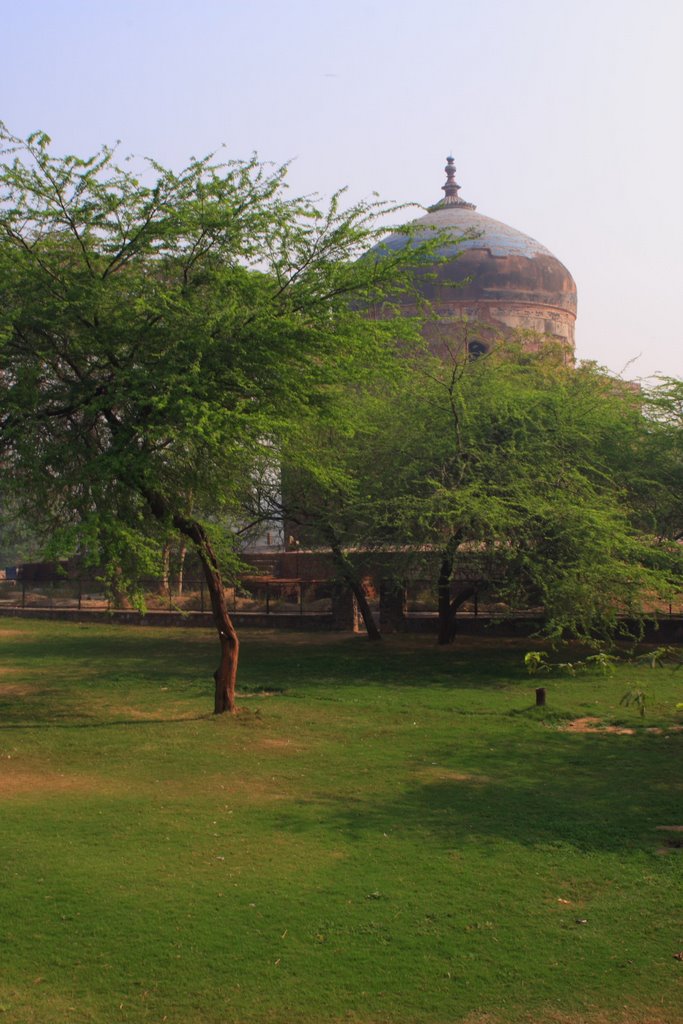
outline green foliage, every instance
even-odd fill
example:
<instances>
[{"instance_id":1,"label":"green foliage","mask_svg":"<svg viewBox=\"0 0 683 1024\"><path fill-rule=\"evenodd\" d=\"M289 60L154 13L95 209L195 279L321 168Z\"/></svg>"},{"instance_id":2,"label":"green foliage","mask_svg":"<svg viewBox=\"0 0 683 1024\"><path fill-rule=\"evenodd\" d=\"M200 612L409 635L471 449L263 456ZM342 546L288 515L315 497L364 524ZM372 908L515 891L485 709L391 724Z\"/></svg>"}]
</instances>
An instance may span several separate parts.
<instances>
[{"instance_id":1,"label":"green foliage","mask_svg":"<svg viewBox=\"0 0 683 1024\"><path fill-rule=\"evenodd\" d=\"M614 675L615 670L619 660L618 656L610 655L605 652L599 652L576 661L556 662L552 663L548 661L548 653L541 651L530 651L525 654L524 663L529 675L535 675L542 672L547 673L555 672L568 674L575 677L578 672L594 672L606 677Z\"/></svg>"},{"instance_id":2,"label":"green foliage","mask_svg":"<svg viewBox=\"0 0 683 1024\"><path fill-rule=\"evenodd\" d=\"M333 413L335 390L360 376L365 365L386 363L397 337L409 340L416 330L406 319L370 320L362 308L409 285L408 267L420 263L430 246L378 260L358 259L378 238L377 218L391 211L384 203L360 203L344 210L341 192L322 210L309 199L287 196L285 168L271 168L255 160L218 163L212 156L194 161L177 173L149 160L138 172L121 165L109 147L89 158L53 156L48 136L38 132L24 142L1 130L5 161L0 166L0 397L4 486L24 520L41 523L64 551L79 550L90 563L108 566L127 586L154 561L170 534L193 522L221 548L220 567L233 576L240 566L240 534L255 481L270 471L284 447L291 455L301 420L324 424Z\"/></svg>"},{"instance_id":3,"label":"green foliage","mask_svg":"<svg viewBox=\"0 0 683 1024\"><path fill-rule=\"evenodd\" d=\"M635 658L635 664L647 665L651 669L673 667L673 671L680 669L683 664L683 660L680 649L670 645L664 645L647 652ZM621 703L627 706L633 704L639 708L641 717L644 717L647 697L646 691L637 688L633 688L626 692L621 699ZM683 704L676 704L677 711L683 709Z\"/></svg>"},{"instance_id":4,"label":"green foliage","mask_svg":"<svg viewBox=\"0 0 683 1024\"><path fill-rule=\"evenodd\" d=\"M637 436L620 449L621 459L629 459L628 474L631 497L639 513L640 521L645 530L658 536L662 543L680 541L683 537L683 381L675 378L658 378L652 386L643 388L641 395L643 416L637 423Z\"/></svg>"},{"instance_id":5,"label":"green foliage","mask_svg":"<svg viewBox=\"0 0 683 1024\"><path fill-rule=\"evenodd\" d=\"M327 487L328 509L340 508L337 520L349 544L367 544L403 553L403 574L425 562L448 583L464 579L475 580L478 589L508 609L534 606L545 611L547 633L552 637L575 636L590 642L620 634L623 614L637 620L654 600L670 598L680 584L681 548L643 530L642 516L622 452L623 445L641 454L651 422L643 415L643 398L593 365L567 366L552 347L535 355L507 341L487 356L471 362L457 345L433 357L423 351L404 358L387 385L380 381L353 395L355 407L349 419L355 430L320 461L340 472L342 501Z\"/></svg>"},{"instance_id":6,"label":"green foliage","mask_svg":"<svg viewBox=\"0 0 683 1024\"><path fill-rule=\"evenodd\" d=\"M38 560L44 548L44 539L39 536L34 525L32 529L13 506L12 502L7 500L6 493L0 501L0 568L17 565L22 562Z\"/></svg>"},{"instance_id":7,"label":"green foliage","mask_svg":"<svg viewBox=\"0 0 683 1024\"><path fill-rule=\"evenodd\" d=\"M585 659L584 664L588 670L594 670L604 676L612 676L615 671L615 667L619 660L616 656L607 654L606 652L600 652L589 656Z\"/></svg>"},{"instance_id":8,"label":"green foliage","mask_svg":"<svg viewBox=\"0 0 683 1024\"><path fill-rule=\"evenodd\" d=\"M627 707L634 705L637 709L642 719L645 715L647 696L647 692L639 688L632 688L623 695L619 703Z\"/></svg>"},{"instance_id":9,"label":"green foliage","mask_svg":"<svg viewBox=\"0 0 683 1024\"><path fill-rule=\"evenodd\" d=\"M683 663L680 650L670 645L664 645L656 648L641 655L636 658L636 662L647 663L653 669L662 668L668 665L675 665L677 670Z\"/></svg>"},{"instance_id":10,"label":"green foliage","mask_svg":"<svg viewBox=\"0 0 683 1024\"><path fill-rule=\"evenodd\" d=\"M535 675L541 672L549 672L551 667L548 662L548 656L546 652L534 651L530 651L525 654L524 663L529 675Z\"/></svg>"}]
</instances>

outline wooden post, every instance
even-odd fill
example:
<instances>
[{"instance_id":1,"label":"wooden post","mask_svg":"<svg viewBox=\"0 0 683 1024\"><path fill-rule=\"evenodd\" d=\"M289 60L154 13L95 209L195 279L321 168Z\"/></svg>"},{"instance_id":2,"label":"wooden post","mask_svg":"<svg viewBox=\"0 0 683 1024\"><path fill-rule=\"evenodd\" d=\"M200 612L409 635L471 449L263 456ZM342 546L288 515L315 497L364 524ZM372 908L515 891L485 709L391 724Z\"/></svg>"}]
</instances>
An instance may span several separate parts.
<instances>
[{"instance_id":1,"label":"wooden post","mask_svg":"<svg viewBox=\"0 0 683 1024\"><path fill-rule=\"evenodd\" d=\"M544 687L540 687L536 689L536 706L546 706L546 691Z\"/></svg>"}]
</instances>

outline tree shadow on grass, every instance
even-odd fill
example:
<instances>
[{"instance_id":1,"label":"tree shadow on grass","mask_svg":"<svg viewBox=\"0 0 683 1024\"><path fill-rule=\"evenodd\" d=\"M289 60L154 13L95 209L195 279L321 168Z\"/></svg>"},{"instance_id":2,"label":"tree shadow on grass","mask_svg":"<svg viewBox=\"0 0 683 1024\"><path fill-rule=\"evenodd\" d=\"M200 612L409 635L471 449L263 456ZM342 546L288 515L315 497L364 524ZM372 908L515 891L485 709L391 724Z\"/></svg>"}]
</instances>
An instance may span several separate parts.
<instances>
[{"instance_id":1,"label":"tree shadow on grass","mask_svg":"<svg viewBox=\"0 0 683 1024\"><path fill-rule=\"evenodd\" d=\"M431 759L438 767L418 770L418 780L409 782L391 799L354 794L353 802L347 803L343 794L322 794L312 822L293 805L282 817L280 828L302 832L323 822L327 828L338 829L350 839L366 838L369 834L415 839L449 850L468 848L473 844L493 854L497 839L528 847L560 851L564 845L585 853L598 851L623 853L627 849L652 851L663 844L657 826L681 823L680 782L673 769L680 761L682 736L632 736L550 733L532 745L523 739L497 742L495 750L486 750L476 762L451 768L453 751L434 751Z\"/></svg>"},{"instance_id":2,"label":"tree shadow on grass","mask_svg":"<svg viewBox=\"0 0 683 1024\"><path fill-rule=\"evenodd\" d=\"M438 648L431 638L415 638L414 643L407 643L405 637L391 638L375 646L355 637L327 649L318 644L287 647L243 646L242 670L250 676L275 674L280 685L306 692L318 692L324 688L367 685L385 685L425 689L502 688L518 682L528 684L528 676L524 667L522 649L504 650L493 644L488 647L481 644L456 646L445 650Z\"/></svg>"},{"instance_id":3,"label":"tree shadow on grass","mask_svg":"<svg viewBox=\"0 0 683 1024\"><path fill-rule=\"evenodd\" d=\"M502 647L492 641L487 643L469 638L449 649L437 648L431 637L390 637L381 645L370 645L364 637L333 637L327 645L317 636L289 643L286 635L280 636L271 631L259 635L255 630L244 635L240 661L240 688L262 686L316 694L325 689L364 685L438 689L502 688L519 683L528 684L521 647ZM176 630L150 632L147 628L71 626L67 632L23 637L5 647L6 656L25 670L28 678L71 675L78 685L106 686L118 680L153 685L173 679L175 686L192 686L211 680L218 653L214 635Z\"/></svg>"},{"instance_id":4,"label":"tree shadow on grass","mask_svg":"<svg viewBox=\"0 0 683 1024\"><path fill-rule=\"evenodd\" d=\"M63 721L40 721L34 720L30 722L23 721L9 722L0 721L0 731L11 731L43 729L62 729L67 730L124 727L159 726L165 726L171 724L185 724L214 718L210 713L192 716L164 717L141 719L110 719L94 718L87 720L64 717Z\"/></svg>"},{"instance_id":5,"label":"tree shadow on grass","mask_svg":"<svg viewBox=\"0 0 683 1024\"><path fill-rule=\"evenodd\" d=\"M37 688L33 691L9 698L0 696L0 730L48 728L88 728L126 725L131 726L156 725L194 721L213 717L209 712L197 714L164 713L162 708L159 713L142 711L134 717L127 715L117 715L115 702L110 709L99 708L90 710L87 705L87 696L82 691L75 695L64 689L43 689Z\"/></svg>"}]
</instances>

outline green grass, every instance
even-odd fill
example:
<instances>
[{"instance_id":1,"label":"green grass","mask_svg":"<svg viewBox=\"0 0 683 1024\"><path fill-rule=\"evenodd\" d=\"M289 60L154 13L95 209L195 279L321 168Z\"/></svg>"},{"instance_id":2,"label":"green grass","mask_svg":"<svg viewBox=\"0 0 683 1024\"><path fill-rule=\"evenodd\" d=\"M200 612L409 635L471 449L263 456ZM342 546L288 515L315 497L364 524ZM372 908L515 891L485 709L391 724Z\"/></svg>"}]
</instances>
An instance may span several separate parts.
<instances>
[{"instance_id":1,"label":"green grass","mask_svg":"<svg viewBox=\"0 0 683 1024\"><path fill-rule=\"evenodd\" d=\"M683 672L622 665L615 676L547 677L548 707L533 708L535 680L525 674L522 643L471 640L441 651L427 638L394 638L377 647L360 638L244 633L240 683L242 713L235 719L210 716L215 644L210 632L85 626L0 619L0 1024L99 1024L153 1022L176 1024L457 1024L536 1022L676 1024L683 1021L681 898L682 855L673 846L683 835L656 827L683 824L681 746L675 704L683 699ZM634 732L570 731L569 720L588 716ZM618 703L632 686L648 690L646 718Z\"/></svg>"}]
</instances>

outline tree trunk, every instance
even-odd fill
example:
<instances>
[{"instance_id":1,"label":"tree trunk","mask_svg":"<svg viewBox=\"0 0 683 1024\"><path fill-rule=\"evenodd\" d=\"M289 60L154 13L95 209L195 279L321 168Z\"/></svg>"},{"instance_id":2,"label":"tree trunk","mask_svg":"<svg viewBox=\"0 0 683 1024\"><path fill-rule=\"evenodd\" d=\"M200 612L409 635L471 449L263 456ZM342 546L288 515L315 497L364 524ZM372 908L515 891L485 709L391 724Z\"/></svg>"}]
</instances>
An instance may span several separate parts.
<instances>
[{"instance_id":1,"label":"tree trunk","mask_svg":"<svg viewBox=\"0 0 683 1024\"><path fill-rule=\"evenodd\" d=\"M438 579L438 645L446 645L452 643L455 637L456 626L455 615L451 609L450 585L453 566L453 557L449 552L445 552L442 557Z\"/></svg>"},{"instance_id":2,"label":"tree trunk","mask_svg":"<svg viewBox=\"0 0 683 1024\"><path fill-rule=\"evenodd\" d=\"M198 551L204 571L211 602L213 616L219 636L221 651L219 666L214 674L215 685L214 714L235 713L235 694L239 652L239 640L228 611L223 583L212 548L204 534L204 544Z\"/></svg>"},{"instance_id":3,"label":"tree trunk","mask_svg":"<svg viewBox=\"0 0 683 1024\"><path fill-rule=\"evenodd\" d=\"M177 580L177 596L178 598L182 597L184 581L184 565L186 556L187 548L185 544L181 543L179 554Z\"/></svg>"},{"instance_id":4,"label":"tree trunk","mask_svg":"<svg viewBox=\"0 0 683 1024\"><path fill-rule=\"evenodd\" d=\"M353 574L347 581L353 593L356 600L370 641L378 641L382 640L382 636L376 623L372 610L369 605L363 585Z\"/></svg>"},{"instance_id":5,"label":"tree trunk","mask_svg":"<svg viewBox=\"0 0 683 1024\"><path fill-rule=\"evenodd\" d=\"M121 568L117 567L114 573L111 583L111 602L114 608L118 610L129 610L132 606L131 602L125 587L117 586L117 580L123 576L123 572Z\"/></svg>"},{"instance_id":6,"label":"tree trunk","mask_svg":"<svg viewBox=\"0 0 683 1024\"><path fill-rule=\"evenodd\" d=\"M333 560L341 575L352 591L357 602L366 630L369 640L374 642L382 640L381 633L375 621L373 613L369 605L362 582L358 578L357 574L353 566L343 551L332 531L327 531Z\"/></svg>"},{"instance_id":7,"label":"tree trunk","mask_svg":"<svg viewBox=\"0 0 683 1024\"><path fill-rule=\"evenodd\" d=\"M218 561L204 526L197 520L172 512L162 495L136 480L136 486L147 502L152 513L159 522L166 523L170 520L174 528L184 537L191 541L201 560L211 601L212 612L219 638L221 651L219 664L215 674L214 714L235 713L235 693L239 654L239 640L229 613Z\"/></svg>"},{"instance_id":8,"label":"tree trunk","mask_svg":"<svg viewBox=\"0 0 683 1024\"><path fill-rule=\"evenodd\" d=\"M199 522L174 515L174 526L193 542L201 561L210 597L213 616L219 637L221 651L219 664L214 674L215 687L214 706L214 714L235 713L235 693L239 654L239 640L230 616L217 558L204 528Z\"/></svg>"},{"instance_id":9,"label":"tree trunk","mask_svg":"<svg viewBox=\"0 0 683 1024\"><path fill-rule=\"evenodd\" d=\"M449 603L448 608L444 613L443 620L440 608L439 623L439 644L449 644L454 642L457 631L457 612L461 606L478 592L476 586L469 584L460 589Z\"/></svg>"},{"instance_id":10,"label":"tree trunk","mask_svg":"<svg viewBox=\"0 0 683 1024\"><path fill-rule=\"evenodd\" d=\"M442 554L438 579L438 645L445 645L453 643L457 629L457 621L456 614L461 605L477 592L477 586L470 583L461 586L452 599L450 591L455 556L462 537L459 530L451 539Z\"/></svg>"},{"instance_id":11,"label":"tree trunk","mask_svg":"<svg viewBox=\"0 0 683 1024\"><path fill-rule=\"evenodd\" d=\"M171 543L169 539L164 545L162 551L162 584L163 592L168 595L170 592L170 569Z\"/></svg>"}]
</instances>

